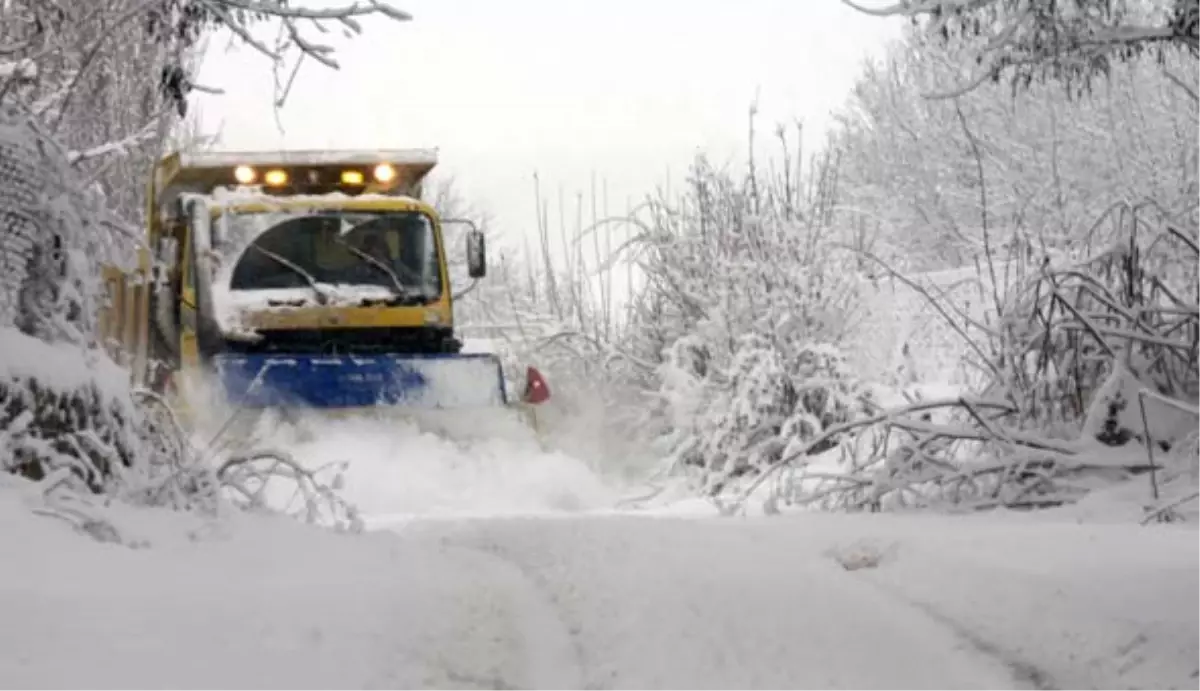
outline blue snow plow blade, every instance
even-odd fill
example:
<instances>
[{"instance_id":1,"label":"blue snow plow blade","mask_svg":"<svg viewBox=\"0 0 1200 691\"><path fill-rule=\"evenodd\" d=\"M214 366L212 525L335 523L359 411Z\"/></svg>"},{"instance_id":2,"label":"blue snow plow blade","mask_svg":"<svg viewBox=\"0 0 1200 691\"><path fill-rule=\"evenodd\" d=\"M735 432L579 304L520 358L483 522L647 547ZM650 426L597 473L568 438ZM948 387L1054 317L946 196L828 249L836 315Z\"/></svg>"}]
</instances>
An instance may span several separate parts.
<instances>
[{"instance_id":1,"label":"blue snow plow blade","mask_svg":"<svg viewBox=\"0 0 1200 691\"><path fill-rule=\"evenodd\" d=\"M464 354L348 356L288 355L222 355L215 358L217 372L226 395L232 404L252 408L289 407L340 408L391 406L422 408L463 408L504 406L507 401L499 358L491 354Z\"/></svg>"}]
</instances>

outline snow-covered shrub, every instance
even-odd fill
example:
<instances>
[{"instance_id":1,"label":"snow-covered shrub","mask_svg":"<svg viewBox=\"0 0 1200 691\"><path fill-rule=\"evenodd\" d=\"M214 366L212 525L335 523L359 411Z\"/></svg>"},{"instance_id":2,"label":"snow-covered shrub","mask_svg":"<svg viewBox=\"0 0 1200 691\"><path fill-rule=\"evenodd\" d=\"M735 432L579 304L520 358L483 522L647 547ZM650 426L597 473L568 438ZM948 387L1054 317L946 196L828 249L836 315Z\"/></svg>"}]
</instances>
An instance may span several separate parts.
<instances>
[{"instance_id":1,"label":"snow-covered shrub","mask_svg":"<svg viewBox=\"0 0 1200 691\"><path fill-rule=\"evenodd\" d=\"M13 473L36 481L44 479L63 469L71 470L92 492L106 491L119 468L133 465L138 446L132 418L137 414L130 402L103 389L84 372L77 382L59 386L34 372L20 377L10 372L0 378L0 471ZM16 347L16 340L27 338L21 332L0 328L0 341L4 344L6 356L11 357L29 349ZM53 353L73 359L85 357L80 350L66 349ZM47 355L44 345L39 360ZM63 363L49 365L61 367Z\"/></svg>"},{"instance_id":2,"label":"snow-covered shrub","mask_svg":"<svg viewBox=\"0 0 1200 691\"><path fill-rule=\"evenodd\" d=\"M647 284L638 301L631 334L639 338L630 346L641 359L656 363L657 415L666 448L675 465L699 469L704 492L721 492L731 478L766 469L827 429L874 408L870 394L847 360L862 312L862 280L854 255L842 247L843 238L828 224L834 195L834 162L829 157L813 165L818 181L805 199L799 180L751 174L744 183L698 159L685 194L678 200L659 199L648 206L645 231L634 246Z\"/></svg>"},{"instance_id":3,"label":"snow-covered shrub","mask_svg":"<svg viewBox=\"0 0 1200 691\"><path fill-rule=\"evenodd\" d=\"M729 477L766 469L778 461L803 449L806 455L817 455L837 445L837 440L827 440L810 448L804 448L824 430L848 421L873 409L870 394L847 367L845 355L836 348L826 345L800 342L790 346L769 342L757 334L738 338L720 385L711 380L704 394L709 401L691 422L692 441L687 446L687 462L705 467L708 482L713 489L720 487Z\"/></svg>"},{"instance_id":4,"label":"snow-covered shrub","mask_svg":"<svg viewBox=\"0 0 1200 691\"><path fill-rule=\"evenodd\" d=\"M976 323L965 319L954 327L972 344L966 357L982 373L977 396L926 401L888 411L856 434L870 449L842 473L820 472L801 478L788 488L793 501L829 508L874 509L932 506L1038 508L1071 502L1098 488L1141 476L1149 507L1195 491L1196 457L1189 450L1195 444L1200 388L1197 373L1197 261L1195 225L1176 218L1156 228L1145 218L1135 226L1144 234L1077 261L1046 265L1017 279L999 296L998 309ZM956 319L947 308L944 319Z\"/></svg>"},{"instance_id":5,"label":"snow-covered shrub","mask_svg":"<svg viewBox=\"0 0 1200 691\"><path fill-rule=\"evenodd\" d=\"M1096 233L1097 252L1087 242L1079 250L1080 258L1056 267L1049 262L1006 295L1005 314L992 349L1000 355L993 362L996 375L984 394L1005 394L1018 409L1010 427L1080 441L1080 453L1115 454L1095 447L1121 450L1111 457L1125 474L1149 475L1150 494L1157 502L1162 459L1175 459L1169 475L1189 474L1191 461L1181 468L1174 450L1189 447L1200 418L1197 402L1200 397L1200 303L1197 286L1200 281L1200 230L1193 209L1173 214L1150 202L1132 206L1121 203L1109 208L1105 231Z\"/></svg>"},{"instance_id":6,"label":"snow-covered shrub","mask_svg":"<svg viewBox=\"0 0 1200 691\"><path fill-rule=\"evenodd\" d=\"M1195 430L1199 421L1200 375L1197 371L1200 311L1197 301L1197 229L1194 219L1158 216L1152 204L1117 215L1112 231L1097 239L1105 249L1077 248L1081 258L1049 262L1014 276L1011 283L996 290L994 307L977 320L960 316L944 297L928 296L969 345L963 358L981 373L973 396L921 401L885 412L854 433L867 451L842 471L802 475L787 488L790 500L825 508L878 509L933 506L1039 508L1075 501L1095 489L1139 477L1145 484L1148 507L1194 493L1196 484ZM978 283L990 286L989 271L981 267Z\"/></svg>"}]
</instances>

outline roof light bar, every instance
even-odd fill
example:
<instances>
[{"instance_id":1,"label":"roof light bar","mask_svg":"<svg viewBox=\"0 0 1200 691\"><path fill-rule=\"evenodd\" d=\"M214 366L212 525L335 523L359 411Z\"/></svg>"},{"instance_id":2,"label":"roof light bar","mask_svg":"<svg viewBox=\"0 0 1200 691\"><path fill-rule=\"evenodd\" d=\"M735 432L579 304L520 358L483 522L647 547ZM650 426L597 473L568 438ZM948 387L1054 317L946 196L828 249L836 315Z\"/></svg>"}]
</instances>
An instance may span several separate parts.
<instances>
[{"instance_id":1,"label":"roof light bar","mask_svg":"<svg viewBox=\"0 0 1200 691\"><path fill-rule=\"evenodd\" d=\"M180 155L180 165L185 168L198 167L234 168L238 166L245 166L259 168L267 166L295 167L344 165L358 167L368 167L383 163L395 165L435 165L439 162L437 149L394 149L390 150L326 150L227 152L194 152Z\"/></svg>"}]
</instances>

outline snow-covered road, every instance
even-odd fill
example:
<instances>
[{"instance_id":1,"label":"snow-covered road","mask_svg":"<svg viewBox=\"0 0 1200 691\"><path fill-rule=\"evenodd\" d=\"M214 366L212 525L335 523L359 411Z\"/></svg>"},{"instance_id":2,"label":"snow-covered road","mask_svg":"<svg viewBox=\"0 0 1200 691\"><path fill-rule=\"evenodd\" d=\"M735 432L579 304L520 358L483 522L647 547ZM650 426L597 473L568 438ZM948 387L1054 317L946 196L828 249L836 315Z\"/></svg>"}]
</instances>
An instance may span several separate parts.
<instances>
[{"instance_id":1,"label":"snow-covered road","mask_svg":"<svg viewBox=\"0 0 1200 691\"><path fill-rule=\"evenodd\" d=\"M519 654L505 684L490 682L489 687L531 686L560 688L1001 688L1024 684L1003 661L973 648L953 630L847 571L832 559L814 558L805 550L781 550L752 531L675 520L653 521L612 519L520 521L462 526L447 541L491 556L493 571L513 574L511 598L527 603Z\"/></svg>"},{"instance_id":2,"label":"snow-covered road","mask_svg":"<svg viewBox=\"0 0 1200 691\"><path fill-rule=\"evenodd\" d=\"M534 642L527 650L547 676L528 679L526 684L574 688L1055 688L1196 686L1197 652L1200 648L1196 534L1193 529L1154 531L1127 526L1086 526L1044 521L831 516L741 520L620 517L548 520L528 519L452 524L414 523L408 535L491 554L497 568L515 568L524 578L520 597L538 602Z\"/></svg>"},{"instance_id":3,"label":"snow-covered road","mask_svg":"<svg viewBox=\"0 0 1200 691\"><path fill-rule=\"evenodd\" d=\"M735 519L594 515L478 520L414 520L363 536L338 536L274 517L231 516L214 524L186 515L120 510L111 517L127 545L103 544L81 537L58 519L33 516L10 489L0 494L4 565L0 573L0 684L7 687L170 688L446 688L1039 688L1196 686L1198 554L1195 528L1088 525L1010 517L807 516ZM874 568L845 569L865 556Z\"/></svg>"},{"instance_id":4,"label":"snow-covered road","mask_svg":"<svg viewBox=\"0 0 1200 691\"><path fill-rule=\"evenodd\" d=\"M66 521L30 512L41 500L19 481L0 479L0 686L34 688L992 688L1197 687L1200 542L1195 526L1148 526L1102 511L1109 523L1067 515L800 515L719 519L708 504L672 503L648 513L611 510L621 493L580 460L473 422L474 443L353 422L337 423L287 445L313 465L352 458L342 493L369 514L373 533L341 536L277 516L230 513L215 521L196 515L117 506L89 511L111 522L121 542L103 543L75 534Z\"/></svg>"}]
</instances>

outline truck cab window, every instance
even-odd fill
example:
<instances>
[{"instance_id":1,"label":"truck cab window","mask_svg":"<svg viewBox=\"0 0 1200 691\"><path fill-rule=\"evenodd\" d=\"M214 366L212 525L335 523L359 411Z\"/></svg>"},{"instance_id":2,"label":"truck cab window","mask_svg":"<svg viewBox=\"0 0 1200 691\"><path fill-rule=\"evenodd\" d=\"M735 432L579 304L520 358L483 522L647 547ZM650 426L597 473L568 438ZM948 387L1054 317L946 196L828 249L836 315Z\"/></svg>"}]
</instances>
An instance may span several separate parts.
<instances>
[{"instance_id":1,"label":"truck cab window","mask_svg":"<svg viewBox=\"0 0 1200 691\"><path fill-rule=\"evenodd\" d=\"M441 277L436 258L437 246L431 223L423 214L412 212L369 213L359 212L283 213L232 215L226 221L232 231L229 252L234 263L229 285L232 290L253 290L303 288L311 280L329 285L394 287L398 282L405 291L435 300L441 293Z\"/></svg>"}]
</instances>

